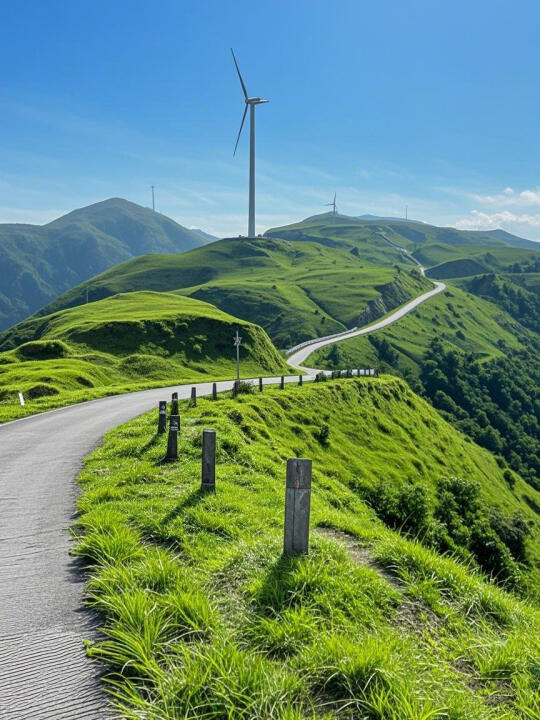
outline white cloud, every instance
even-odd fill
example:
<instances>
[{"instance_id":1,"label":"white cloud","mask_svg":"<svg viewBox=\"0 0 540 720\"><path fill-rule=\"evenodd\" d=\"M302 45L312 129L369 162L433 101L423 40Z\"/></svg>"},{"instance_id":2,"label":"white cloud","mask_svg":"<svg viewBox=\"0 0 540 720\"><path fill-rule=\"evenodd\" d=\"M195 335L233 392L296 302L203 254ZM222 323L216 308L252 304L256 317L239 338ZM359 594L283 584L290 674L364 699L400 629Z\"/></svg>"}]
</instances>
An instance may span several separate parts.
<instances>
[{"instance_id":1,"label":"white cloud","mask_svg":"<svg viewBox=\"0 0 540 720\"><path fill-rule=\"evenodd\" d=\"M470 217L462 219L455 223L456 228L464 230L484 230L517 225L532 228L540 228L540 214L516 214L507 210L490 214L476 210L471 210Z\"/></svg>"},{"instance_id":2,"label":"white cloud","mask_svg":"<svg viewBox=\"0 0 540 720\"><path fill-rule=\"evenodd\" d=\"M514 191L515 192L511 187L506 187L503 192L506 196L510 196L514 195Z\"/></svg>"},{"instance_id":3,"label":"white cloud","mask_svg":"<svg viewBox=\"0 0 540 720\"><path fill-rule=\"evenodd\" d=\"M532 205L540 205L540 187L530 189L526 189L520 192L516 192L513 188L507 187L500 193L492 195L474 194L468 196L481 205L495 205L503 207L508 207L515 206L526 207Z\"/></svg>"}]
</instances>

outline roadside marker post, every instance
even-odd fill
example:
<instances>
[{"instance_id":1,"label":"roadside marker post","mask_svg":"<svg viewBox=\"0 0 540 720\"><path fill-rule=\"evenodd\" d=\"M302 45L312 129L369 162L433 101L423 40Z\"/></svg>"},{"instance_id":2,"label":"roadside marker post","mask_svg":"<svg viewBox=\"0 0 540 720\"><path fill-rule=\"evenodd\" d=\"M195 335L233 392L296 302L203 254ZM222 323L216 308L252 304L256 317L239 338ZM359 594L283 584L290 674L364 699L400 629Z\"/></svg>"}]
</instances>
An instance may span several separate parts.
<instances>
[{"instance_id":1,"label":"roadside marker post","mask_svg":"<svg viewBox=\"0 0 540 720\"><path fill-rule=\"evenodd\" d=\"M22 392L18 392L19 402L21 406L25 406L25 401Z\"/></svg>"},{"instance_id":2,"label":"roadside marker post","mask_svg":"<svg viewBox=\"0 0 540 720\"><path fill-rule=\"evenodd\" d=\"M309 541L310 506L312 467L311 459L289 458L287 462L286 481L283 554L289 556L308 553Z\"/></svg>"},{"instance_id":3,"label":"roadside marker post","mask_svg":"<svg viewBox=\"0 0 540 720\"><path fill-rule=\"evenodd\" d=\"M171 415L170 420L168 438L166 460L169 461L173 461L178 459L178 437L180 424L178 415Z\"/></svg>"},{"instance_id":4,"label":"roadside marker post","mask_svg":"<svg viewBox=\"0 0 540 720\"><path fill-rule=\"evenodd\" d=\"M281 376L280 385L280 389L283 390L284 388L284 376Z\"/></svg>"},{"instance_id":5,"label":"roadside marker post","mask_svg":"<svg viewBox=\"0 0 540 720\"><path fill-rule=\"evenodd\" d=\"M263 378L261 377L259 377L259 392L263 392Z\"/></svg>"},{"instance_id":6,"label":"roadside marker post","mask_svg":"<svg viewBox=\"0 0 540 720\"><path fill-rule=\"evenodd\" d=\"M178 415L179 413L178 399L178 395L177 391L172 393L171 408L171 416Z\"/></svg>"},{"instance_id":7,"label":"roadside marker post","mask_svg":"<svg viewBox=\"0 0 540 720\"><path fill-rule=\"evenodd\" d=\"M212 400L216 401L218 399L217 394L217 383L214 382L212 388Z\"/></svg>"},{"instance_id":8,"label":"roadside marker post","mask_svg":"<svg viewBox=\"0 0 540 720\"><path fill-rule=\"evenodd\" d=\"M192 387L191 390L191 397L189 405L189 407L196 407L197 405L197 400L196 387Z\"/></svg>"},{"instance_id":9,"label":"roadside marker post","mask_svg":"<svg viewBox=\"0 0 540 720\"><path fill-rule=\"evenodd\" d=\"M158 427L157 433L162 434L166 431L167 417L166 413L167 413L167 401L159 401Z\"/></svg>"},{"instance_id":10,"label":"roadside marker post","mask_svg":"<svg viewBox=\"0 0 540 720\"><path fill-rule=\"evenodd\" d=\"M215 469L216 447L216 431L212 429L204 429L202 439L202 462L201 485L201 489L215 492Z\"/></svg>"},{"instance_id":11,"label":"roadside marker post","mask_svg":"<svg viewBox=\"0 0 540 720\"><path fill-rule=\"evenodd\" d=\"M303 385L303 376L301 375L299 375L299 378L298 385L301 386Z\"/></svg>"}]
</instances>

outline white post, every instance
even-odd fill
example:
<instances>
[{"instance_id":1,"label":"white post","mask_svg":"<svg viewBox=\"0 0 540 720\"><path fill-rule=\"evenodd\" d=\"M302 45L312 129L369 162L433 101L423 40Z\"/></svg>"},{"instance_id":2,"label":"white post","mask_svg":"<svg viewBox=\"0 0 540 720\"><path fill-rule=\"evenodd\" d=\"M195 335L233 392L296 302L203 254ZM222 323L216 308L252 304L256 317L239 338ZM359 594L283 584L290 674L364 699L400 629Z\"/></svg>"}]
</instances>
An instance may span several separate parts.
<instances>
[{"instance_id":1,"label":"white post","mask_svg":"<svg viewBox=\"0 0 540 720\"><path fill-rule=\"evenodd\" d=\"M250 161L249 184L249 211L248 234L250 238L255 237L255 105L250 103Z\"/></svg>"}]
</instances>

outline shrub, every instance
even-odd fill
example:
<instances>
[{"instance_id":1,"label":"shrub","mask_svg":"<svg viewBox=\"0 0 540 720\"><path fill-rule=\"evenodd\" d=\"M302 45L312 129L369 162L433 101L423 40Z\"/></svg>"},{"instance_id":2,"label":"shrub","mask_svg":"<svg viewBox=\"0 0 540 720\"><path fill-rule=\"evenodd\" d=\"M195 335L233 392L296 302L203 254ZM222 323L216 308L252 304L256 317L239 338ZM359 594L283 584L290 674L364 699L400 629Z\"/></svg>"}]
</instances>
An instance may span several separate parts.
<instances>
[{"instance_id":1,"label":"shrub","mask_svg":"<svg viewBox=\"0 0 540 720\"><path fill-rule=\"evenodd\" d=\"M330 433L330 429L329 425L325 423L317 430L313 434L315 438L320 444L325 446L329 444Z\"/></svg>"},{"instance_id":2,"label":"shrub","mask_svg":"<svg viewBox=\"0 0 540 720\"><path fill-rule=\"evenodd\" d=\"M28 342L20 346L17 350L17 354L23 359L49 359L62 358L69 355L69 348L64 342L57 340L47 340L45 341L36 341Z\"/></svg>"}]
</instances>

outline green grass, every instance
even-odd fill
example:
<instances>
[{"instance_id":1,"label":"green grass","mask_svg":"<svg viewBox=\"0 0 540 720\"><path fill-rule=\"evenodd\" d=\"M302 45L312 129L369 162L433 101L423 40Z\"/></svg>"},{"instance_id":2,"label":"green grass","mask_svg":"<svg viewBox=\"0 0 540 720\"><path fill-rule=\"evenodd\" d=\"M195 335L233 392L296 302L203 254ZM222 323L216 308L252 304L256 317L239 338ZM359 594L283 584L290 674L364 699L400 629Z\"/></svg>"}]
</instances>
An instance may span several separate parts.
<instances>
[{"instance_id":1,"label":"green grass","mask_svg":"<svg viewBox=\"0 0 540 720\"><path fill-rule=\"evenodd\" d=\"M201 245L204 241L197 233L183 227L161 214L119 198L113 198L72 212L44 226L16 224L0 224L0 331L21 320L87 278L131 257L151 252L179 252Z\"/></svg>"},{"instance_id":2,"label":"green grass","mask_svg":"<svg viewBox=\"0 0 540 720\"><path fill-rule=\"evenodd\" d=\"M436 336L446 346L475 354L479 358L488 359L502 355L501 342L512 349L522 347L519 337L522 332L516 322L506 312L490 302L474 296L450 284L446 291L432 298L391 326L377 331L376 336L378 340L387 340L397 355L397 362L393 363L398 370L406 375L417 376L422 358L431 340ZM323 368L368 367L378 364L378 353L367 336L360 336L317 351L309 359L310 366Z\"/></svg>"},{"instance_id":3,"label":"green grass","mask_svg":"<svg viewBox=\"0 0 540 720\"><path fill-rule=\"evenodd\" d=\"M2 336L0 358L0 422L96 397L163 385L232 378L235 374L235 355L232 339L237 327L243 338L241 353L242 373L247 376L287 373L287 365L261 328L233 317L204 302L168 293L141 292L114 296L101 301L58 312L42 318L27 320ZM24 393L26 405L21 407L18 400L18 391Z\"/></svg>"},{"instance_id":4,"label":"green grass","mask_svg":"<svg viewBox=\"0 0 540 720\"><path fill-rule=\"evenodd\" d=\"M156 414L150 412L111 432L85 464L77 525L78 553L87 563L92 577L87 588L87 601L104 615L104 640L88 647L91 655L106 664L109 687L124 718L223 718L299 720L303 718L363 718L385 720L523 720L538 717L540 616L532 601L505 591L484 578L472 558L443 556L427 546L425 538L389 529L365 502L367 488L389 483L399 488L410 481L418 482L433 503L438 481L455 474L479 485L485 508L496 504L505 514L520 510L534 526L529 551L538 560L538 520L522 496L538 503L539 495L518 478L512 492L493 457L458 434L399 380L382 377L268 391L215 402L202 399L194 410L183 407L179 462L163 464L164 439L155 436ZM310 555L287 559L281 557L285 460L295 456L311 457L314 464ZM201 431L206 426L217 429L217 493L200 493ZM329 425L328 442L319 441L321 424ZM537 578L533 568L528 575L530 593Z\"/></svg>"}]
</instances>

